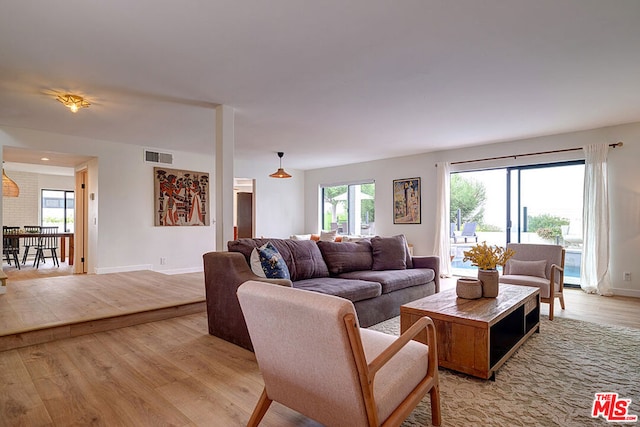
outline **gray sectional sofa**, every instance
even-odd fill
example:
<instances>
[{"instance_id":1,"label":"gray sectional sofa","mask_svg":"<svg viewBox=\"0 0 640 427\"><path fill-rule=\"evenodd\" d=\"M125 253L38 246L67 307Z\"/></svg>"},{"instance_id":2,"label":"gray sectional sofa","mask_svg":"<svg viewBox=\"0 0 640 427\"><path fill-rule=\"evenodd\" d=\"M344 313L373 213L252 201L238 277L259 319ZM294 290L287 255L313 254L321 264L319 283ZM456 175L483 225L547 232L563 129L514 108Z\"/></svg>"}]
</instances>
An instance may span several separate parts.
<instances>
[{"instance_id":1,"label":"gray sectional sofa","mask_svg":"<svg viewBox=\"0 0 640 427\"><path fill-rule=\"evenodd\" d=\"M236 294L238 286L248 280L259 280L337 296L351 300L354 304L361 327L367 327L398 315L400 305L439 292L439 258L435 256L410 257L403 235L387 238L376 237L358 242L317 242L310 240L268 239L241 239L228 242L228 252L210 252L203 255L209 333L248 349L253 349ZM281 255L289 271L290 279L270 279L257 276L251 268L251 255L255 248L264 246L267 242L271 243Z\"/></svg>"}]
</instances>

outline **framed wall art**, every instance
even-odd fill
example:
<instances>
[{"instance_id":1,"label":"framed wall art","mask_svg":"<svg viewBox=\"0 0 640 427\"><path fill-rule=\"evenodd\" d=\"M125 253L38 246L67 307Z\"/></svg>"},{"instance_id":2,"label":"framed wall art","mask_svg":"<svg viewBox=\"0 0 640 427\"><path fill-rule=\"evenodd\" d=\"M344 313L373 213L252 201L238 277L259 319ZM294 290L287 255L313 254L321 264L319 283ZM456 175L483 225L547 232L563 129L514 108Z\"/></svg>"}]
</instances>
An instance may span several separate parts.
<instances>
[{"instance_id":1,"label":"framed wall art","mask_svg":"<svg viewBox=\"0 0 640 427\"><path fill-rule=\"evenodd\" d=\"M209 202L209 173L154 167L154 195L155 199L154 222L155 226L206 226L210 225Z\"/></svg>"},{"instance_id":2,"label":"framed wall art","mask_svg":"<svg viewBox=\"0 0 640 427\"><path fill-rule=\"evenodd\" d=\"M393 181L393 220L394 224L421 224L421 178L398 179Z\"/></svg>"}]
</instances>

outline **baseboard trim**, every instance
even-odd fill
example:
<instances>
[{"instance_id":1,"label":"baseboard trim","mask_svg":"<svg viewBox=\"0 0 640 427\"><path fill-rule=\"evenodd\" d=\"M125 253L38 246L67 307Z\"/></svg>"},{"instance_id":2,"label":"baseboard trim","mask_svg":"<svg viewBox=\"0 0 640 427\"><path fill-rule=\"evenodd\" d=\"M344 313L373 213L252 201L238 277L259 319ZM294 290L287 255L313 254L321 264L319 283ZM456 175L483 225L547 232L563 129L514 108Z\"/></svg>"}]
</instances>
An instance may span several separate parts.
<instances>
[{"instance_id":1,"label":"baseboard trim","mask_svg":"<svg viewBox=\"0 0 640 427\"><path fill-rule=\"evenodd\" d=\"M96 274L102 274L115 273L128 272L146 270L153 270L153 264L143 264L141 265L136 265L116 267L112 267L96 268L95 271Z\"/></svg>"},{"instance_id":2,"label":"baseboard trim","mask_svg":"<svg viewBox=\"0 0 640 427\"><path fill-rule=\"evenodd\" d=\"M622 296L640 298L640 290L636 289L631 289L613 288L612 291L615 296Z\"/></svg>"},{"instance_id":3,"label":"baseboard trim","mask_svg":"<svg viewBox=\"0 0 640 427\"><path fill-rule=\"evenodd\" d=\"M193 267L189 268L176 269L164 270L155 270L156 272L161 273L168 275L173 275L191 273L203 272L204 271L203 267Z\"/></svg>"}]
</instances>

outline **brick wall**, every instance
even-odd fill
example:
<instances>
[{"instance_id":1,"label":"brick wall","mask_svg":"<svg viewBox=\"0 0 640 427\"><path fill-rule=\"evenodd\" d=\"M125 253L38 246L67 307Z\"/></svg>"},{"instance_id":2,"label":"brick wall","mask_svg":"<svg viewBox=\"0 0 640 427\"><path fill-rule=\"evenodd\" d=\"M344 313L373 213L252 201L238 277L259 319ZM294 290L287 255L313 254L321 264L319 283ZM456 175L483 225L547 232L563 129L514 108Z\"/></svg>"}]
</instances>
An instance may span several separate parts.
<instances>
[{"instance_id":1,"label":"brick wall","mask_svg":"<svg viewBox=\"0 0 640 427\"><path fill-rule=\"evenodd\" d=\"M16 182L20 190L19 197L15 198L11 197L3 197L3 225L10 226L39 225L39 211L40 209L38 184L39 180L39 175L35 173L12 171L4 171L12 180Z\"/></svg>"}]
</instances>

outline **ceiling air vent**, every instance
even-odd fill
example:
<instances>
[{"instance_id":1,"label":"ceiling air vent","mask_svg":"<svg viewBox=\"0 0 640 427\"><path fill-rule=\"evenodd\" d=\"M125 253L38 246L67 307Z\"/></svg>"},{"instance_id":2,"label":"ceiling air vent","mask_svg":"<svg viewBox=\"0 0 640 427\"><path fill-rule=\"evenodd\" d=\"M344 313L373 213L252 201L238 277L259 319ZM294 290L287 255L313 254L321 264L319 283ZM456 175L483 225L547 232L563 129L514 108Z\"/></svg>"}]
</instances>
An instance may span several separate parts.
<instances>
[{"instance_id":1,"label":"ceiling air vent","mask_svg":"<svg viewBox=\"0 0 640 427\"><path fill-rule=\"evenodd\" d=\"M164 153L156 151L148 150L144 150L144 159L146 163L166 164L171 165L173 162L173 155L169 153Z\"/></svg>"}]
</instances>

